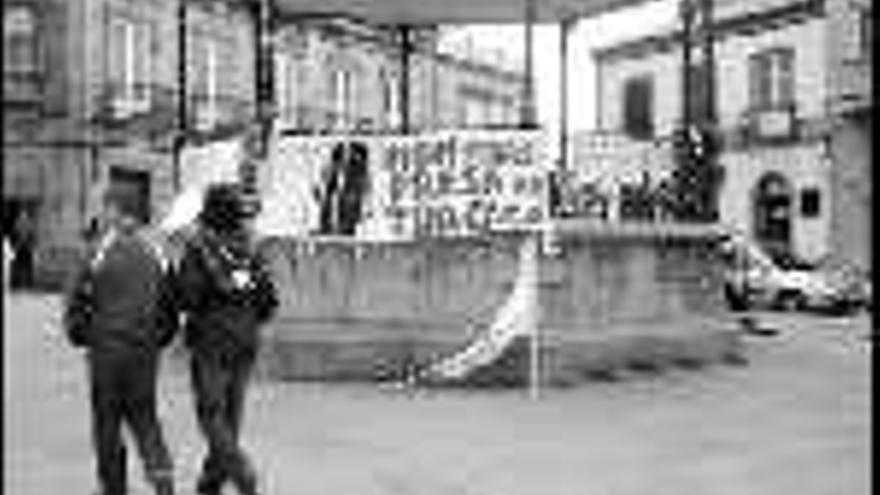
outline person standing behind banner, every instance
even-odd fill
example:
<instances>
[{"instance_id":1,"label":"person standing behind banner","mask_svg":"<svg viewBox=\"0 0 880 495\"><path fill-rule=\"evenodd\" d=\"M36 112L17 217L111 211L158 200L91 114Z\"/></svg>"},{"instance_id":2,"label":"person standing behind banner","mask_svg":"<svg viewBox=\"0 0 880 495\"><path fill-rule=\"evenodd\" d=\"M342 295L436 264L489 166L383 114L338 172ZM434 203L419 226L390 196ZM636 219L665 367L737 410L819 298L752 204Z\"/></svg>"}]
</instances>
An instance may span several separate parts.
<instances>
[{"instance_id":1,"label":"person standing behind banner","mask_svg":"<svg viewBox=\"0 0 880 495\"><path fill-rule=\"evenodd\" d=\"M227 482L231 482L244 495L258 495L257 478L252 461L242 449L239 440L243 416L246 389L259 347L259 329L272 315L278 303L276 292L265 263L255 250L246 225L248 215L244 210L241 187L231 184L218 184L207 189L195 234L184 247L177 286L179 302L186 317L185 340L191 356L191 375L197 419L209 447L196 488L200 495L219 495Z\"/></svg>"},{"instance_id":2,"label":"person standing behind banner","mask_svg":"<svg viewBox=\"0 0 880 495\"><path fill-rule=\"evenodd\" d=\"M93 437L101 495L126 495L128 491L126 450L123 438L122 425L129 427L139 449L147 478L158 495L174 495L172 460L163 437L157 414L156 389L161 350L169 345L177 331L177 311L174 305L173 277L161 254L144 238L135 203L125 196L111 192L105 199L106 230L89 246L89 254L74 279L66 297L63 320L68 339L74 346L85 349L90 385Z\"/></svg>"}]
</instances>

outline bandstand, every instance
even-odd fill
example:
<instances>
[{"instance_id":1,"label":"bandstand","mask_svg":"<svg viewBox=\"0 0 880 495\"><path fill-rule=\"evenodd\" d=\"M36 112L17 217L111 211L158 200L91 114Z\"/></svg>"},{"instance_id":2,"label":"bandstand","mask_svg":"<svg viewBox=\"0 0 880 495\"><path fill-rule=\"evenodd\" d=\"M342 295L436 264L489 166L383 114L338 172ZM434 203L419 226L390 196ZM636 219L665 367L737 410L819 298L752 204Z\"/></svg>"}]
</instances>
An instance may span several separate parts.
<instances>
[{"instance_id":1,"label":"bandstand","mask_svg":"<svg viewBox=\"0 0 880 495\"><path fill-rule=\"evenodd\" d=\"M713 224L625 224L552 218L548 206L550 172L567 164L564 152L558 163L538 162L541 153L530 153L535 161L509 168L532 176L482 187L465 201L451 198L447 190L425 194L436 181L456 184L464 180L459 154L468 140L491 142L510 135L539 147L549 145L536 120L532 28L541 23L559 23L562 80L567 81L567 38L574 20L640 4L645 0L265 0L261 2L263 67L257 72L271 75L271 16L346 16L403 30L420 25L483 23L521 23L524 27L525 81L518 129L477 133L451 130L428 136L412 134L404 125L396 135L379 138L347 134L337 136L284 138L272 127L271 92L257 92L264 100L252 159L245 161L267 220L263 247L273 266L282 295L280 313L267 328L261 372L271 379L408 382L433 365L458 353L472 356L464 372L432 382L523 385L571 384L585 378L716 362L743 362L742 342L721 298L721 272L713 251L721 231ZM284 163L309 163L302 151L278 151L312 140L326 142L316 162L334 166L334 147L347 158L362 147L371 198L356 206L363 225L340 232L321 228L323 206L303 206L312 190L307 181L322 174L304 172L299 178L280 179L277 161L286 152L297 158ZM441 147L445 141L454 141L448 156L425 165L428 185L389 166L396 146L418 150L423 142ZM535 241L540 246L532 262L531 299L523 295L520 309L510 302L524 285L522 245ZM561 150L565 149L568 84L561 84ZM493 204L474 224L465 211L474 201ZM510 165L476 163L477 172ZM486 218L509 209L510 216L496 222ZM528 314L529 328L519 328L519 317ZM401 212L390 229L392 207ZM298 207L301 213L294 222L287 215ZM425 221L424 211L441 211ZM517 208L537 199L535 208ZM343 200L335 209L353 208ZM416 191L407 196L407 183Z\"/></svg>"}]
</instances>

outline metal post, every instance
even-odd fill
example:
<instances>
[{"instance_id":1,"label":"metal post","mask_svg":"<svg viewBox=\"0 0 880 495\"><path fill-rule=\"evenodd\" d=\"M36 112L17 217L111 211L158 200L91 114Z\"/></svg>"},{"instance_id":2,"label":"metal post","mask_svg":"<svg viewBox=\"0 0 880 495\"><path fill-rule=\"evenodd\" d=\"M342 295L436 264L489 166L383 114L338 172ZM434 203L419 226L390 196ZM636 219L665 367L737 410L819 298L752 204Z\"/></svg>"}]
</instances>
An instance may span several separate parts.
<instances>
[{"instance_id":1,"label":"metal post","mask_svg":"<svg viewBox=\"0 0 880 495\"><path fill-rule=\"evenodd\" d=\"M259 0L255 37L257 45L255 61L256 65L256 118L259 130L259 144L257 152L257 158L264 159L267 155L273 117L274 91L274 48L273 9L272 0Z\"/></svg>"},{"instance_id":2,"label":"metal post","mask_svg":"<svg viewBox=\"0 0 880 495\"><path fill-rule=\"evenodd\" d=\"M717 89L715 52L714 5L714 0L700 0L702 38L701 49L703 53L703 58L706 68L704 72L705 76L706 111L702 127L704 139L712 142L704 144L707 148L705 164L708 170L710 184L707 194L707 221L717 221L719 214L719 194L723 178L724 171L719 162L719 155L722 145L719 131L718 112L716 96Z\"/></svg>"},{"instance_id":3,"label":"metal post","mask_svg":"<svg viewBox=\"0 0 880 495\"><path fill-rule=\"evenodd\" d=\"M681 0L680 6L680 10L682 22L682 59L682 99L681 103L682 107L682 128L686 130L690 128L693 119L691 103L692 85L692 37L694 14L694 10L692 0Z\"/></svg>"},{"instance_id":4,"label":"metal post","mask_svg":"<svg viewBox=\"0 0 880 495\"><path fill-rule=\"evenodd\" d=\"M432 130L435 130L440 127L439 108L439 77L438 73L439 61L439 32L435 29L432 40L430 64L430 73L431 81L430 86L431 100L430 119Z\"/></svg>"},{"instance_id":5,"label":"metal post","mask_svg":"<svg viewBox=\"0 0 880 495\"><path fill-rule=\"evenodd\" d=\"M179 193L181 186L181 154L186 141L187 125L187 85L188 81L187 74L188 57L187 42L188 33L186 0L178 0L177 17L177 46L178 56L177 79L177 124L172 145L173 161L172 179L174 192Z\"/></svg>"},{"instance_id":6,"label":"metal post","mask_svg":"<svg viewBox=\"0 0 880 495\"><path fill-rule=\"evenodd\" d=\"M411 129L410 116L410 69L412 46L412 30L411 26L401 24L398 28L400 51L400 75L398 84L399 98L400 126L400 131L404 134L409 134Z\"/></svg>"},{"instance_id":7,"label":"metal post","mask_svg":"<svg viewBox=\"0 0 880 495\"><path fill-rule=\"evenodd\" d=\"M524 54L525 76L521 106L521 119L520 123L522 128L529 129L536 127L537 121L535 103L533 50L534 24L536 20L536 0L524 0L525 4L524 35Z\"/></svg>"},{"instance_id":8,"label":"metal post","mask_svg":"<svg viewBox=\"0 0 880 495\"><path fill-rule=\"evenodd\" d=\"M570 30L574 23L573 18L566 18L561 21L559 26L560 32L559 40L560 44L560 84L559 133L560 145L559 173L564 174L568 169L568 143L569 125L568 118L569 96L569 89L568 78L569 74L568 59L569 38Z\"/></svg>"},{"instance_id":9,"label":"metal post","mask_svg":"<svg viewBox=\"0 0 880 495\"><path fill-rule=\"evenodd\" d=\"M714 126L717 122L718 117L717 113L715 68L714 33L714 4L713 0L701 0L701 14L702 42L700 48L703 53L703 57L706 67L705 75L707 79L706 82L706 112L705 119L709 125Z\"/></svg>"},{"instance_id":10,"label":"metal post","mask_svg":"<svg viewBox=\"0 0 880 495\"><path fill-rule=\"evenodd\" d=\"M717 219L718 209L718 191L723 172L717 163L718 141L716 122L714 40L712 21L712 0L681 0L682 34L682 126L678 137L679 145L683 147L678 154L679 164L678 184L682 219L697 221L712 221ZM696 88L703 99L697 102L691 100ZM698 74L703 78L698 81L693 78ZM695 63L701 70L693 71ZM693 103L700 103L696 108Z\"/></svg>"}]
</instances>

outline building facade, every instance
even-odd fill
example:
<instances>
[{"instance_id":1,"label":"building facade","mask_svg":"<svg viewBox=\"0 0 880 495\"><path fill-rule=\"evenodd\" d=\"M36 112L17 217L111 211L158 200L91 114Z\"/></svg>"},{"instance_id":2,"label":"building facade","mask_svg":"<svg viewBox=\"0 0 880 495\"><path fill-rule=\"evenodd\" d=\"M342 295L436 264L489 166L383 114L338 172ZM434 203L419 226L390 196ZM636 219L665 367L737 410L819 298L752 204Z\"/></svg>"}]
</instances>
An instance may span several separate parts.
<instances>
[{"instance_id":1,"label":"building facade","mask_svg":"<svg viewBox=\"0 0 880 495\"><path fill-rule=\"evenodd\" d=\"M720 199L721 221L757 239L769 249L790 252L813 262L833 254L870 269L870 177L871 149L868 139L872 110L870 89L870 48L869 27L870 3L839 0L718 0L715 5L715 55L716 109L725 147L720 160L726 171ZM635 141L664 141L681 122L683 102L681 36L677 31L622 43L593 53L598 67L597 126L602 132L620 132ZM691 96L697 104L701 88L697 84Z\"/></svg>"},{"instance_id":2,"label":"building facade","mask_svg":"<svg viewBox=\"0 0 880 495\"><path fill-rule=\"evenodd\" d=\"M37 279L55 282L61 279L82 245L82 234L96 215L104 191L109 187L126 189L138 199L142 217L153 219L174 195L174 146L179 113L179 33L177 2L166 0L15 0L4 3L4 96L3 190L4 230L14 235L23 216L32 227L34 263ZM253 32L250 12L234 2L192 2L187 2L186 43L187 57L186 120L195 137L230 130L249 121L253 113Z\"/></svg>"},{"instance_id":3,"label":"building facade","mask_svg":"<svg viewBox=\"0 0 880 495\"><path fill-rule=\"evenodd\" d=\"M59 281L82 246L82 234L98 211L103 193L108 188L123 188L139 198L144 219L158 217L176 192L176 142L194 143L236 135L252 126L256 113L256 16L251 3L238 0L8 0L4 2L4 94L3 193L4 233L26 240L24 248L32 250L38 279ZM280 128L306 133L399 130L404 116L411 131L465 125L514 124L523 77L512 72L433 53L432 29L416 33L404 60L396 30L375 28L345 21L289 18L277 23L274 106ZM403 72L409 73L406 86L400 84Z\"/></svg>"},{"instance_id":4,"label":"building facade","mask_svg":"<svg viewBox=\"0 0 880 495\"><path fill-rule=\"evenodd\" d=\"M416 132L448 128L475 127L509 127L517 125L524 77L522 73L470 59L459 58L437 51L439 32L437 28L423 28L409 32L410 48L404 53L403 34L399 29L378 28L344 19L305 19L281 25L276 52L276 84L280 126L284 129L301 133L348 132Z\"/></svg>"},{"instance_id":5,"label":"building facade","mask_svg":"<svg viewBox=\"0 0 880 495\"><path fill-rule=\"evenodd\" d=\"M828 57L829 116L831 121L830 152L833 163L831 182L832 251L838 253L849 259L861 260L867 266L872 266L872 136L873 95L872 86L872 49L873 43L871 0L848 1L832 1L828 3L828 42L830 46L826 53Z\"/></svg>"}]
</instances>

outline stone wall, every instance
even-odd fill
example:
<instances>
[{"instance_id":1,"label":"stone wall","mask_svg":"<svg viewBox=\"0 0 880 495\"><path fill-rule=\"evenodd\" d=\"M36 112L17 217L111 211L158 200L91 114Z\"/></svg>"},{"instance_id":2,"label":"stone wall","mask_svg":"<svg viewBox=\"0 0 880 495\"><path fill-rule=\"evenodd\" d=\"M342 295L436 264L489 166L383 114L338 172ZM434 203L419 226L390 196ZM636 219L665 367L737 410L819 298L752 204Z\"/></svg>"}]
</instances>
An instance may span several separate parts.
<instances>
[{"instance_id":1,"label":"stone wall","mask_svg":"<svg viewBox=\"0 0 880 495\"><path fill-rule=\"evenodd\" d=\"M294 378L363 378L365 374L376 376L460 347L476 332L486 327L509 292L516 274L518 247L523 234L498 234L486 239L462 239L392 244L359 244L350 242L271 239L265 246L281 289L282 302L279 314L266 329L265 367L271 375ZM554 248L541 256L539 270L540 328L549 341L586 341L626 336L665 333L671 328L685 328L688 333L722 312L719 265L713 261L712 234L704 229L677 229L672 226L627 229L605 226L584 229L580 225L558 230Z\"/></svg>"}]
</instances>

